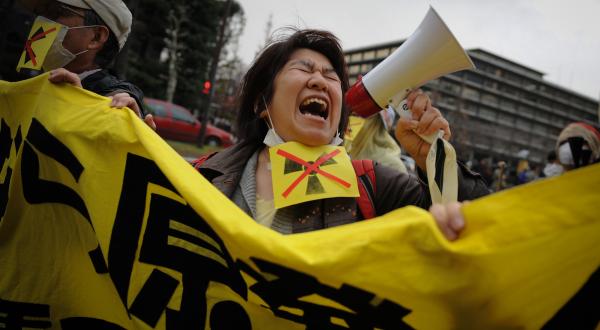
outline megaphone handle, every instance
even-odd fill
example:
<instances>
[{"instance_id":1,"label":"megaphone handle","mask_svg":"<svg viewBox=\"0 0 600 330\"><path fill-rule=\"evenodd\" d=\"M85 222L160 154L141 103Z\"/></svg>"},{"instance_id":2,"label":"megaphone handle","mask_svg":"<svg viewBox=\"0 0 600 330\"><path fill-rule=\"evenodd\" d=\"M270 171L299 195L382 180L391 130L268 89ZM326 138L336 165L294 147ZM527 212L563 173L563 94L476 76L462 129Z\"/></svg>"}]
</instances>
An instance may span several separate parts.
<instances>
[{"instance_id":1,"label":"megaphone handle","mask_svg":"<svg viewBox=\"0 0 600 330\"><path fill-rule=\"evenodd\" d=\"M395 107L392 106L396 112L401 118L412 119L412 115L407 103L407 101L408 100L404 99ZM444 134L443 133L442 129L438 131L426 136L427 135L418 134L417 132L417 135L430 144L433 144L434 142L440 134Z\"/></svg>"}]
</instances>

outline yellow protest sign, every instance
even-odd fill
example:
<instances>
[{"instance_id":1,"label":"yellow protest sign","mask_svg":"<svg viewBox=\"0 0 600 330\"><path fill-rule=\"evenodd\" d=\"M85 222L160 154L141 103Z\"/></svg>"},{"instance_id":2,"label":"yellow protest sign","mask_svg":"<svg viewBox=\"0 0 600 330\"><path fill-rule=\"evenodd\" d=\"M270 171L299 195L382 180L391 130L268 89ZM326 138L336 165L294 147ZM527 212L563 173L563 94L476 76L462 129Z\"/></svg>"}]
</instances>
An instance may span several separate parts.
<instances>
[{"instance_id":1,"label":"yellow protest sign","mask_svg":"<svg viewBox=\"0 0 600 330\"><path fill-rule=\"evenodd\" d=\"M600 270L600 221L597 207L600 203L600 165L589 166L554 178L538 181L476 200L464 207L467 228L456 242L445 241L428 212L411 206L371 220L303 234L281 235L256 223L217 190L128 109L109 109L110 100L77 88L49 84L47 74L19 83L0 82L0 328L120 329L486 329L594 328L598 322Z\"/></svg>"},{"instance_id":2,"label":"yellow protest sign","mask_svg":"<svg viewBox=\"0 0 600 330\"><path fill-rule=\"evenodd\" d=\"M38 16L34 22L25 45L24 49L17 66L16 70L19 71L23 68L38 70L41 70L47 53L55 40L59 34L65 35L66 31L63 31L64 26L60 24L47 19L43 17Z\"/></svg>"},{"instance_id":3,"label":"yellow protest sign","mask_svg":"<svg viewBox=\"0 0 600 330\"><path fill-rule=\"evenodd\" d=\"M317 147L309 147L296 142L289 142L269 148L274 199L274 204L277 209L287 206L313 200L335 197L355 197L359 195L356 175L346 150L342 147L328 145Z\"/></svg>"}]
</instances>

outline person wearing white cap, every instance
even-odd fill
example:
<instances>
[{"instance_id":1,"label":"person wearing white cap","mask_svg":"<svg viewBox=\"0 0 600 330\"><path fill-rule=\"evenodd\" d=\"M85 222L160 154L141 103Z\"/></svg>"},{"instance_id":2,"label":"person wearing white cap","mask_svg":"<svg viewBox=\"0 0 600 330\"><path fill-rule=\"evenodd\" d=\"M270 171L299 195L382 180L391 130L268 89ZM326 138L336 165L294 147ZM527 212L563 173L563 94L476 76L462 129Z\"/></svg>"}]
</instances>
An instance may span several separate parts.
<instances>
[{"instance_id":1,"label":"person wearing white cap","mask_svg":"<svg viewBox=\"0 0 600 330\"><path fill-rule=\"evenodd\" d=\"M67 31L62 42L55 42L46 56L43 66L45 70L51 71L49 80L55 83L65 82L113 98L112 106L117 107L127 106L143 118L150 127L156 128L151 114L144 117L143 100L143 93L138 87L130 83L119 79L105 69L115 58L124 45L131 30L132 20L132 14L122 0L24 0L25 4L35 12L44 17L67 27Z\"/></svg>"}]
</instances>

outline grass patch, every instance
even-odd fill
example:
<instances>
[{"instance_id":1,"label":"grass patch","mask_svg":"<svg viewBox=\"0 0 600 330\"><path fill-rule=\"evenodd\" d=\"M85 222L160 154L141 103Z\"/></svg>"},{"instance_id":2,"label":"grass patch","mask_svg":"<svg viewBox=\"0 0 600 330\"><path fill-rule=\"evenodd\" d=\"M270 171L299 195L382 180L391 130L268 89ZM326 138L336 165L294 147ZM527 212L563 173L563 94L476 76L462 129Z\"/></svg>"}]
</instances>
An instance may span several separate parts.
<instances>
[{"instance_id":1,"label":"grass patch","mask_svg":"<svg viewBox=\"0 0 600 330\"><path fill-rule=\"evenodd\" d=\"M205 146L201 148L196 145L197 144L178 141L170 140L165 140L169 145L183 157L187 159L193 159L197 158L202 155L216 151L222 150L222 147L217 147Z\"/></svg>"}]
</instances>

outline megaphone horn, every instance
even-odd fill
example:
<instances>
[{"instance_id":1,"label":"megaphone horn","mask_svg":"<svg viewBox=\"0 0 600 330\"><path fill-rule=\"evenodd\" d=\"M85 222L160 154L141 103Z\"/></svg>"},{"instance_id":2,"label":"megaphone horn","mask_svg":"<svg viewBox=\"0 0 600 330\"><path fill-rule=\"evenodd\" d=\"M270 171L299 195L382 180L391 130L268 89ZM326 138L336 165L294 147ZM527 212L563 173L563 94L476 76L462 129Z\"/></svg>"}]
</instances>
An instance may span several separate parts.
<instances>
[{"instance_id":1,"label":"megaphone horn","mask_svg":"<svg viewBox=\"0 0 600 330\"><path fill-rule=\"evenodd\" d=\"M413 34L389 56L354 84L348 91L345 96L346 103L355 114L366 118L391 105L397 112L401 113L400 104L410 90L419 87L429 81L437 78L446 74L466 69L475 69L474 64L443 21L431 6L425 17Z\"/></svg>"}]
</instances>

